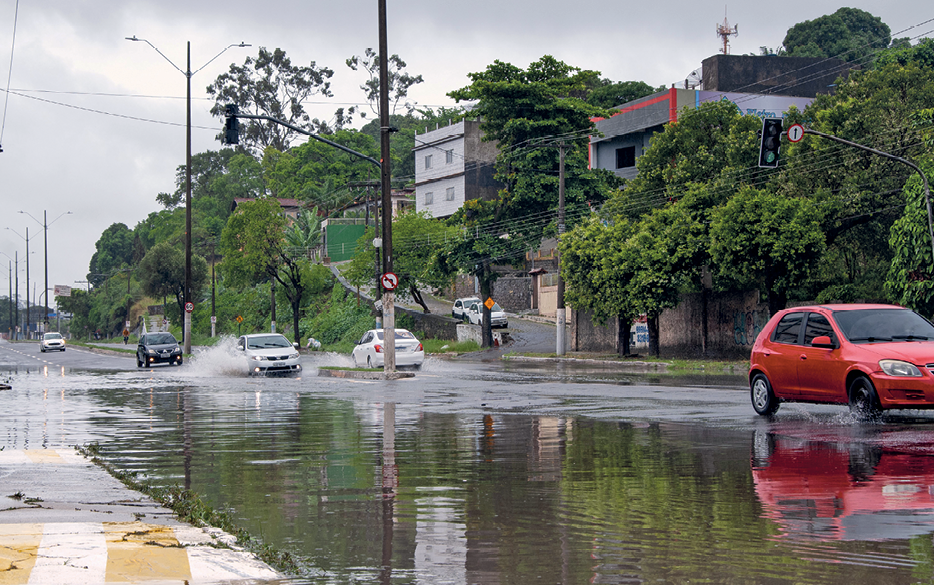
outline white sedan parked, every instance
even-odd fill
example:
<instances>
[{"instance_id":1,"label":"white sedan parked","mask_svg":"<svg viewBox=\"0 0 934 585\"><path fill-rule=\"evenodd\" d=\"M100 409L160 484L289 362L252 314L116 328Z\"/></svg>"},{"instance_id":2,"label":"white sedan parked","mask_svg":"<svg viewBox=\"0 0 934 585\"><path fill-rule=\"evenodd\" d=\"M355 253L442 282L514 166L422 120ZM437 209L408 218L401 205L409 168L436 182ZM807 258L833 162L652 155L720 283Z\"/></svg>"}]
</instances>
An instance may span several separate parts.
<instances>
[{"instance_id":1,"label":"white sedan parked","mask_svg":"<svg viewBox=\"0 0 934 585\"><path fill-rule=\"evenodd\" d=\"M374 329L366 332L358 342L352 353L354 366L380 367L384 366L384 329ZM405 329L395 329L395 360L397 366L410 366L419 370L424 361L424 352L422 344L412 333Z\"/></svg>"}]
</instances>

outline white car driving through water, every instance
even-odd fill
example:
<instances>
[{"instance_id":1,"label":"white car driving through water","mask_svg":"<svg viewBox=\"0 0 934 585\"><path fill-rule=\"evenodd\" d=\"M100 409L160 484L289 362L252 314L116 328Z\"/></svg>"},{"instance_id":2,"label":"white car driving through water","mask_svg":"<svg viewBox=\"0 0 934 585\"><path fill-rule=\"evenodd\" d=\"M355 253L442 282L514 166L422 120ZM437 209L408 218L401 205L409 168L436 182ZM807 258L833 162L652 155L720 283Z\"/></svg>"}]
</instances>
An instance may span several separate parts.
<instances>
[{"instance_id":1,"label":"white car driving through water","mask_svg":"<svg viewBox=\"0 0 934 585\"><path fill-rule=\"evenodd\" d=\"M244 335L238 338L237 347L246 357L248 368L250 375L262 375L270 373L300 373L302 369L299 352L296 344L292 344L283 335L274 333Z\"/></svg>"}]
</instances>

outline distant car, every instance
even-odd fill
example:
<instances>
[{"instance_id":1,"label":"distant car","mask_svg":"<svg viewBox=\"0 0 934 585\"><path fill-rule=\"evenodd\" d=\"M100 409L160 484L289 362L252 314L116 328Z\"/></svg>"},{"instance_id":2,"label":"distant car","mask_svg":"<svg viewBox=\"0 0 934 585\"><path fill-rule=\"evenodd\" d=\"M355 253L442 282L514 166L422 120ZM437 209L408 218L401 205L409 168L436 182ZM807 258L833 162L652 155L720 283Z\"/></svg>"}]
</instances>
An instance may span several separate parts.
<instances>
[{"instance_id":1,"label":"distant car","mask_svg":"<svg viewBox=\"0 0 934 585\"><path fill-rule=\"evenodd\" d=\"M783 401L847 404L856 415L871 417L886 409L934 409L934 325L910 309L892 305L868 304L830 304L818 306L803 306L780 311L771 318L756 340L751 352L749 376L752 405L759 415L772 415Z\"/></svg>"},{"instance_id":2,"label":"distant car","mask_svg":"<svg viewBox=\"0 0 934 585\"><path fill-rule=\"evenodd\" d=\"M494 303L490 311L491 315L491 328L499 327L504 328L508 327L508 321L505 313L498 303ZM480 302L476 302L469 306L466 312L467 319L470 324L478 325L482 325L483 321L483 306Z\"/></svg>"},{"instance_id":3,"label":"distant car","mask_svg":"<svg viewBox=\"0 0 934 585\"><path fill-rule=\"evenodd\" d=\"M281 374L300 373L302 369L300 357L297 345L290 342L283 335L275 333L266 333L262 334L250 334L239 337L237 344L238 349L243 352L246 357L250 375L263 375L271 373Z\"/></svg>"},{"instance_id":4,"label":"distant car","mask_svg":"<svg viewBox=\"0 0 934 585\"><path fill-rule=\"evenodd\" d=\"M65 340L61 334L56 332L50 332L42 335L39 344L40 352L45 353L43 352L55 350L64 352L66 348Z\"/></svg>"},{"instance_id":5,"label":"distant car","mask_svg":"<svg viewBox=\"0 0 934 585\"><path fill-rule=\"evenodd\" d=\"M141 368L160 363L167 363L171 365L181 365L183 361L182 352L174 335L167 332L157 332L142 335L139 339L136 355L137 367Z\"/></svg>"},{"instance_id":6,"label":"distant car","mask_svg":"<svg viewBox=\"0 0 934 585\"><path fill-rule=\"evenodd\" d=\"M452 310L452 317L467 321L466 311L471 305L480 301L479 297L466 297L464 298L459 298L455 300Z\"/></svg>"},{"instance_id":7,"label":"distant car","mask_svg":"<svg viewBox=\"0 0 934 585\"><path fill-rule=\"evenodd\" d=\"M358 342L352 353L352 358L355 368L364 365L371 368L384 366L384 329L375 329L366 332ZM397 366L420 368L424 361L424 352L422 344L412 333L405 329L395 329L395 361Z\"/></svg>"}]
</instances>

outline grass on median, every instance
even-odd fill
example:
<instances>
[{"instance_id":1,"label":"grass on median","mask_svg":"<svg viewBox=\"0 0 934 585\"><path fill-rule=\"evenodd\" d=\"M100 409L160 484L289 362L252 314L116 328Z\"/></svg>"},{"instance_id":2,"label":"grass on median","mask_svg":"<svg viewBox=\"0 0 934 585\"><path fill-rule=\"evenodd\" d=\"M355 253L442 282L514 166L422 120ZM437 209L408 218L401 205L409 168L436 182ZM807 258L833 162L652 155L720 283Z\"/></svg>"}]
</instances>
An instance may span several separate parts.
<instances>
[{"instance_id":1,"label":"grass on median","mask_svg":"<svg viewBox=\"0 0 934 585\"><path fill-rule=\"evenodd\" d=\"M667 372L702 372L745 373L749 366L748 360L714 360L692 359L668 359L649 356L632 356L623 358L616 354L577 352L568 352L563 356L559 356L555 353L508 352L504 355L504 359L519 357L554 358L604 361L609 364L628 365L626 364L664 367Z\"/></svg>"}]
</instances>

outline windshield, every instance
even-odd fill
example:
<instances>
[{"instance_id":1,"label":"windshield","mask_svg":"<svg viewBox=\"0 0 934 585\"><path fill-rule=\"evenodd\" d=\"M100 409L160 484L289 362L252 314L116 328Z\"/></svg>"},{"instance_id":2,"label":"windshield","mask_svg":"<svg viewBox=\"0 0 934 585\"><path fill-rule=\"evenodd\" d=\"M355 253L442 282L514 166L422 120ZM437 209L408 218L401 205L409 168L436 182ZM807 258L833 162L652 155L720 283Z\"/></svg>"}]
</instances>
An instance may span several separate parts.
<instances>
[{"instance_id":1,"label":"windshield","mask_svg":"<svg viewBox=\"0 0 934 585\"><path fill-rule=\"evenodd\" d=\"M283 335L266 335L264 336L251 337L247 339L248 349L254 349L279 348L292 347L288 340Z\"/></svg>"},{"instance_id":2,"label":"windshield","mask_svg":"<svg viewBox=\"0 0 934 585\"><path fill-rule=\"evenodd\" d=\"M152 345L173 344L177 344L177 341L172 334L166 333L161 334L152 334L147 337L147 343Z\"/></svg>"},{"instance_id":3,"label":"windshield","mask_svg":"<svg viewBox=\"0 0 934 585\"><path fill-rule=\"evenodd\" d=\"M395 329L395 340L410 340L415 339L415 336L410 332L406 330L402 329ZM381 330L376 332L377 337L381 342L383 339L383 331Z\"/></svg>"},{"instance_id":4,"label":"windshield","mask_svg":"<svg viewBox=\"0 0 934 585\"><path fill-rule=\"evenodd\" d=\"M62 336L58 333L48 333L44 335L44 339L49 340L53 340L62 339Z\"/></svg>"},{"instance_id":5,"label":"windshield","mask_svg":"<svg viewBox=\"0 0 934 585\"><path fill-rule=\"evenodd\" d=\"M851 342L857 344L884 342L899 342L929 340L934 340L934 326L924 318L909 309L863 309L848 311L835 311L833 315L843 334Z\"/></svg>"}]
</instances>

